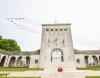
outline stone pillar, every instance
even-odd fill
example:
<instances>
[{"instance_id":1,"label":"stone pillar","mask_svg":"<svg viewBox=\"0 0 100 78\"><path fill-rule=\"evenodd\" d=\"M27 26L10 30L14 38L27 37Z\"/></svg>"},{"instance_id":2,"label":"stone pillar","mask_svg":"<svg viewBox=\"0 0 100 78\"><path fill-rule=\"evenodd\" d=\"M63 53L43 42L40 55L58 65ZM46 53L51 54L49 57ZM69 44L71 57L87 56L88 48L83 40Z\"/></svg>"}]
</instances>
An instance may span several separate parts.
<instances>
[{"instance_id":1,"label":"stone pillar","mask_svg":"<svg viewBox=\"0 0 100 78\"><path fill-rule=\"evenodd\" d=\"M9 67L9 65L11 57L9 55L6 63L6 67Z\"/></svg>"},{"instance_id":2,"label":"stone pillar","mask_svg":"<svg viewBox=\"0 0 100 78\"><path fill-rule=\"evenodd\" d=\"M4 55L1 55L0 59L0 63L2 59Z\"/></svg>"},{"instance_id":3,"label":"stone pillar","mask_svg":"<svg viewBox=\"0 0 100 78\"><path fill-rule=\"evenodd\" d=\"M1 56L3 55L0 55L0 63L1 61Z\"/></svg>"},{"instance_id":4,"label":"stone pillar","mask_svg":"<svg viewBox=\"0 0 100 78\"><path fill-rule=\"evenodd\" d=\"M99 66L99 57L100 56L96 55L97 59L97 66Z\"/></svg>"},{"instance_id":5,"label":"stone pillar","mask_svg":"<svg viewBox=\"0 0 100 78\"><path fill-rule=\"evenodd\" d=\"M22 56L22 67L25 67L26 65L26 60L25 56Z\"/></svg>"},{"instance_id":6,"label":"stone pillar","mask_svg":"<svg viewBox=\"0 0 100 78\"><path fill-rule=\"evenodd\" d=\"M100 67L100 56L98 54L98 61Z\"/></svg>"},{"instance_id":7,"label":"stone pillar","mask_svg":"<svg viewBox=\"0 0 100 78\"><path fill-rule=\"evenodd\" d=\"M10 56L6 55L5 62L3 67L8 67L8 61L9 57Z\"/></svg>"},{"instance_id":8,"label":"stone pillar","mask_svg":"<svg viewBox=\"0 0 100 78\"><path fill-rule=\"evenodd\" d=\"M15 62L15 67L17 67L17 62L18 56L14 56L16 57Z\"/></svg>"},{"instance_id":9,"label":"stone pillar","mask_svg":"<svg viewBox=\"0 0 100 78\"><path fill-rule=\"evenodd\" d=\"M32 54L30 57L30 61L29 68L31 68L35 67L34 64L34 56Z\"/></svg>"}]
</instances>

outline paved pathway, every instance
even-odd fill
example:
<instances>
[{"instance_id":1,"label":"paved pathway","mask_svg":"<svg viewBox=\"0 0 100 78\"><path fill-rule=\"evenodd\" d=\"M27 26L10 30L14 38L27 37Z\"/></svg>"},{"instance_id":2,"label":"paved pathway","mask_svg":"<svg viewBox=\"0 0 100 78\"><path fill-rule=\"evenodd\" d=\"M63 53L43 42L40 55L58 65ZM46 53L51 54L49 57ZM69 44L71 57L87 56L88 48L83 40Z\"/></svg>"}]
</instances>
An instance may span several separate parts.
<instances>
[{"instance_id":1,"label":"paved pathway","mask_svg":"<svg viewBox=\"0 0 100 78\"><path fill-rule=\"evenodd\" d=\"M0 72L1 73L9 73L8 76L23 76L27 77L29 76L33 76L36 77L34 76L38 77L41 76L43 78L85 78L85 76L100 76L100 71L96 71L86 70L78 70L76 71L65 71L61 72L53 71L32 71L18 72Z\"/></svg>"}]
</instances>

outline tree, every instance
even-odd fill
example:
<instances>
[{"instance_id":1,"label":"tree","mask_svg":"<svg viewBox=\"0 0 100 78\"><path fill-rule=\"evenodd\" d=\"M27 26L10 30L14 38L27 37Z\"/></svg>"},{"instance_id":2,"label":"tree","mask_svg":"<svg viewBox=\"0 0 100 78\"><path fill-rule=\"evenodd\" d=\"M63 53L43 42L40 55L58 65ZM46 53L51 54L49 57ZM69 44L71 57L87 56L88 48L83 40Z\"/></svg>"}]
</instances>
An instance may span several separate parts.
<instances>
[{"instance_id":1,"label":"tree","mask_svg":"<svg viewBox=\"0 0 100 78\"><path fill-rule=\"evenodd\" d=\"M0 34L0 40L2 40L2 36Z\"/></svg>"},{"instance_id":2,"label":"tree","mask_svg":"<svg viewBox=\"0 0 100 78\"><path fill-rule=\"evenodd\" d=\"M1 35L0 37L0 49L12 52L13 51L20 52L20 46L18 46L17 42L15 40L11 39L3 39Z\"/></svg>"}]
</instances>

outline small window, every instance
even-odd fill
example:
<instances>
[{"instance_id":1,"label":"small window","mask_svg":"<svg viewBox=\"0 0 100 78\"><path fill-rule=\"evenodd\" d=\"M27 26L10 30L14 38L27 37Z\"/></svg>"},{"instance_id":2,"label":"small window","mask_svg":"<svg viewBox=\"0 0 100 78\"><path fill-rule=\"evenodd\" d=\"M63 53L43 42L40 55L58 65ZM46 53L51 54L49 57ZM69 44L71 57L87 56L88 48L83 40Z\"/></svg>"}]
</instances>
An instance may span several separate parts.
<instances>
[{"instance_id":1,"label":"small window","mask_svg":"<svg viewBox=\"0 0 100 78\"><path fill-rule=\"evenodd\" d=\"M35 59L35 63L38 63L38 59Z\"/></svg>"},{"instance_id":2,"label":"small window","mask_svg":"<svg viewBox=\"0 0 100 78\"><path fill-rule=\"evenodd\" d=\"M46 31L49 31L49 29L46 29Z\"/></svg>"},{"instance_id":3,"label":"small window","mask_svg":"<svg viewBox=\"0 0 100 78\"><path fill-rule=\"evenodd\" d=\"M53 31L53 29L50 30Z\"/></svg>"},{"instance_id":4,"label":"small window","mask_svg":"<svg viewBox=\"0 0 100 78\"><path fill-rule=\"evenodd\" d=\"M80 63L80 59L76 59L76 62L79 63Z\"/></svg>"},{"instance_id":5,"label":"small window","mask_svg":"<svg viewBox=\"0 0 100 78\"><path fill-rule=\"evenodd\" d=\"M55 29L55 31L58 31L58 29Z\"/></svg>"},{"instance_id":6,"label":"small window","mask_svg":"<svg viewBox=\"0 0 100 78\"><path fill-rule=\"evenodd\" d=\"M59 30L62 31L62 29Z\"/></svg>"},{"instance_id":7,"label":"small window","mask_svg":"<svg viewBox=\"0 0 100 78\"><path fill-rule=\"evenodd\" d=\"M67 29L63 29L66 31L67 31Z\"/></svg>"}]
</instances>

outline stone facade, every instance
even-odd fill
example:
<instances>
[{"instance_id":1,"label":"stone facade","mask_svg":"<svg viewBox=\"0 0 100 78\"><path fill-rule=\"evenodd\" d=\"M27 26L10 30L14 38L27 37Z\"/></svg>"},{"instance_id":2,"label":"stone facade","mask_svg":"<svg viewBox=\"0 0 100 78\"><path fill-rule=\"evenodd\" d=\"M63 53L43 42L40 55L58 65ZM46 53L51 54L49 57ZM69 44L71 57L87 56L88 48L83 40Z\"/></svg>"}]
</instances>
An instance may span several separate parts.
<instances>
[{"instance_id":1,"label":"stone facade","mask_svg":"<svg viewBox=\"0 0 100 78\"><path fill-rule=\"evenodd\" d=\"M76 67L80 68L81 67L95 66L100 66L100 50L84 50L78 51L78 50L73 53L75 53Z\"/></svg>"},{"instance_id":2,"label":"stone facade","mask_svg":"<svg viewBox=\"0 0 100 78\"><path fill-rule=\"evenodd\" d=\"M70 26L71 28L71 24L43 24L42 27L42 39L41 43L40 56L40 67L43 68L47 69L48 70L57 70L57 68L62 67L60 68L64 68L64 70L75 70L75 66L74 53L72 39L71 30Z\"/></svg>"},{"instance_id":3,"label":"stone facade","mask_svg":"<svg viewBox=\"0 0 100 78\"><path fill-rule=\"evenodd\" d=\"M38 66L39 62L39 58L40 50L39 50L32 52L28 52L30 51L26 52L22 52L18 53L12 52L11 53L3 50L0 50L0 67L30 67L28 68L38 67L39 65Z\"/></svg>"},{"instance_id":4,"label":"stone facade","mask_svg":"<svg viewBox=\"0 0 100 78\"><path fill-rule=\"evenodd\" d=\"M40 51L38 50L33 52L27 51L29 52L17 53L18 54L13 53L9 53L3 50L0 50L0 67L29 67L30 68L39 67L40 61ZM74 48L75 63L77 68L81 68L89 66L100 66L100 50L87 50L81 51L81 50L77 52ZM23 58L25 62L26 61L27 61L25 66L23 63L21 66L21 61L23 61ZM24 59L25 57L27 60Z\"/></svg>"},{"instance_id":5,"label":"stone facade","mask_svg":"<svg viewBox=\"0 0 100 78\"><path fill-rule=\"evenodd\" d=\"M100 66L100 50L79 50L73 49L73 45L71 33L71 30L70 25L72 24L43 24L42 27L42 33L41 48L39 50L35 51L26 51L17 53L15 52L10 52L2 50L0 50L0 67L27 67L32 68L37 67L44 68L48 70L58 70L56 69L60 67L63 68L65 70L75 70L76 66L78 68L82 67L93 66Z\"/></svg>"}]
</instances>

